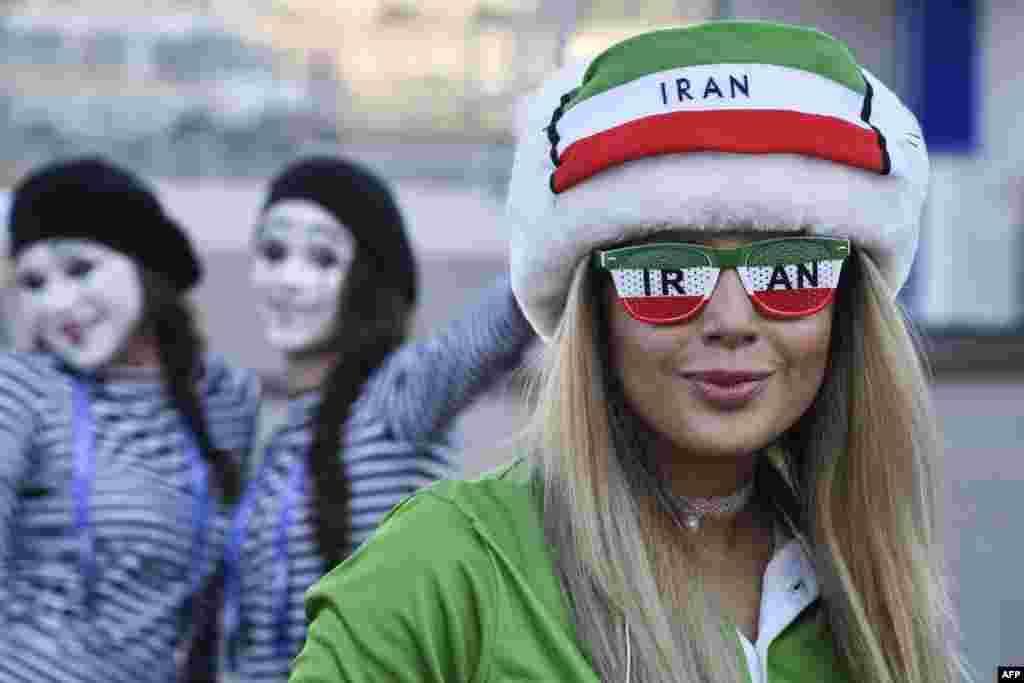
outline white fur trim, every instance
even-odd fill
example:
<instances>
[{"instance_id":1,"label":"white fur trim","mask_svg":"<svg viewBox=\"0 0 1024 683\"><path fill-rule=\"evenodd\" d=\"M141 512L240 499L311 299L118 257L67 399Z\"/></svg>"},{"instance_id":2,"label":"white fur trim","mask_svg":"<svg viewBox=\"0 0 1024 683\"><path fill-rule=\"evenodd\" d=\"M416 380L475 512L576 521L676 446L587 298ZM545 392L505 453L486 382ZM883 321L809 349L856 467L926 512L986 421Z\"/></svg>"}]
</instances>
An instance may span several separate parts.
<instances>
[{"instance_id":1,"label":"white fur trim","mask_svg":"<svg viewBox=\"0 0 1024 683\"><path fill-rule=\"evenodd\" d=\"M720 153L671 154L637 160L604 171L556 196L547 185L553 169L546 129L562 95L580 85L587 63L577 62L566 66L544 83L527 105L520 129L507 205L511 234L510 266L513 290L528 320L546 341L552 337L560 321L574 268L595 248L667 229L778 231L805 229L811 234L849 238L872 255L895 294L907 279L917 245L919 223L928 185L929 162L918 122L893 94L870 73L864 72L875 90L872 120L886 133L889 152L900 174L884 176L828 161L795 155L747 155Z\"/></svg>"}]
</instances>

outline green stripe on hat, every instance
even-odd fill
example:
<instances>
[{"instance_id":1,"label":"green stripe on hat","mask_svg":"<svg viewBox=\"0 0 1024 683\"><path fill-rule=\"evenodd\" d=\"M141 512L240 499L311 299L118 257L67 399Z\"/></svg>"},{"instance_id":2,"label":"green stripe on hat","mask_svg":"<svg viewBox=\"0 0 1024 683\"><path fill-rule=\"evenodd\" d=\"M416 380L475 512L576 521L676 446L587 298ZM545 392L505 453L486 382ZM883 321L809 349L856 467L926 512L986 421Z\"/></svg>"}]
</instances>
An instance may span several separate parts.
<instances>
[{"instance_id":1,"label":"green stripe on hat","mask_svg":"<svg viewBox=\"0 0 1024 683\"><path fill-rule=\"evenodd\" d=\"M682 67L712 64L770 64L799 69L823 76L841 84L860 94L865 94L866 87L860 67L845 44L826 34L812 29L768 22L722 21L687 27L666 29L643 34L616 44L594 59L587 70L582 86L567 105L566 110L591 97L649 74Z\"/></svg>"}]
</instances>

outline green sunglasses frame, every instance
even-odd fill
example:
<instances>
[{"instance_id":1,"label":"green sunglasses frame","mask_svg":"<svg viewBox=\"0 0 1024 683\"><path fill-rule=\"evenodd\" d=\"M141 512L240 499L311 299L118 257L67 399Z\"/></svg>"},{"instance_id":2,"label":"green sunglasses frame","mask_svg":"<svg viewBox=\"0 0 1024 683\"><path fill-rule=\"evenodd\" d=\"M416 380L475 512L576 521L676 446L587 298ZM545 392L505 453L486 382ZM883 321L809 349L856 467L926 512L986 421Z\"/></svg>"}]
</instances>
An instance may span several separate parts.
<instances>
[{"instance_id":1,"label":"green sunglasses frame","mask_svg":"<svg viewBox=\"0 0 1024 683\"><path fill-rule=\"evenodd\" d=\"M850 239L818 237L787 237L758 241L735 248L716 248L698 244L679 242L659 242L595 251L593 255L594 266L606 270L644 268L649 269L694 267L691 263L682 264L671 256L671 252L683 250L701 252L708 260L705 266L725 269L746 266L750 255L758 249L773 244L800 241L826 247L829 258L844 259L849 256L851 248ZM777 262L772 265L785 265L805 262L794 258Z\"/></svg>"},{"instance_id":2,"label":"green sunglasses frame","mask_svg":"<svg viewBox=\"0 0 1024 683\"><path fill-rule=\"evenodd\" d=\"M592 263L596 268L606 271L625 269L679 269L691 267L713 267L721 270L748 266L750 255L765 246L798 241L809 242L826 249L824 257L836 260L844 260L851 254L851 243L849 239L841 238L794 236L757 241L734 248L718 248L697 244L681 242L659 242L595 251L592 255ZM807 317L815 312L792 314L768 309L755 300L759 309L776 317L789 318ZM670 324L687 320L697 314L702 308L703 304L689 314L663 321L642 320L656 324ZM680 256L681 251L701 253L706 260L705 264L693 264L692 256L684 261ZM772 262L771 266L803 263L807 261L793 256ZM631 310L630 315L636 316Z\"/></svg>"}]
</instances>

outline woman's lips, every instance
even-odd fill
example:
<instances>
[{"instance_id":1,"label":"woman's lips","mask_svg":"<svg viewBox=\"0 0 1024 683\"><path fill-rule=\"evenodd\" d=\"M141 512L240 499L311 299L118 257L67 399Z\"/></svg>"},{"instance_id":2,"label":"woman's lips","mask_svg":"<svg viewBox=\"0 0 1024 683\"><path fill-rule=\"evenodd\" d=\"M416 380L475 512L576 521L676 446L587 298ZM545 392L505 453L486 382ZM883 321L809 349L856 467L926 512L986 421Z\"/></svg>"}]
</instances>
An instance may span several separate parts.
<instances>
[{"instance_id":1,"label":"woman's lips","mask_svg":"<svg viewBox=\"0 0 1024 683\"><path fill-rule=\"evenodd\" d=\"M273 312L280 315L311 315L319 313L324 307L320 304L300 305L271 300L267 304L268 308Z\"/></svg>"},{"instance_id":2,"label":"woman's lips","mask_svg":"<svg viewBox=\"0 0 1024 683\"><path fill-rule=\"evenodd\" d=\"M706 402L723 409L732 409L741 407L749 403L763 391L772 373L757 371L723 371L716 370L712 371L683 373L684 378L688 379L699 397Z\"/></svg>"},{"instance_id":3,"label":"woman's lips","mask_svg":"<svg viewBox=\"0 0 1024 683\"><path fill-rule=\"evenodd\" d=\"M84 341L85 334L87 327L84 325L77 323L66 323L61 326L61 331L68 339L73 346L80 346Z\"/></svg>"}]
</instances>

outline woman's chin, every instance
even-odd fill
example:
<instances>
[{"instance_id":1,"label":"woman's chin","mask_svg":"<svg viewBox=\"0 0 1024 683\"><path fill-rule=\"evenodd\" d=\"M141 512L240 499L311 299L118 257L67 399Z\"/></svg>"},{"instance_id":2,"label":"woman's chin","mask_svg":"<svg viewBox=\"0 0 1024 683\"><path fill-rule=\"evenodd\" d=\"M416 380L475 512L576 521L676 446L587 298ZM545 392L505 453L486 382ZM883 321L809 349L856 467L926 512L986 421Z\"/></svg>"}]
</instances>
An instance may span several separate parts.
<instances>
[{"instance_id":1,"label":"woman's chin","mask_svg":"<svg viewBox=\"0 0 1024 683\"><path fill-rule=\"evenodd\" d=\"M700 413L686 423L675 442L686 452L695 454L699 457L728 458L743 457L759 451L775 441L782 430L773 428L770 420L758 419L758 416L743 412L712 414Z\"/></svg>"},{"instance_id":2,"label":"woman's chin","mask_svg":"<svg viewBox=\"0 0 1024 683\"><path fill-rule=\"evenodd\" d=\"M270 331L267 336L268 343L277 351L291 357L292 356L299 358L315 354L323 350L323 336L304 331Z\"/></svg>"}]
</instances>

